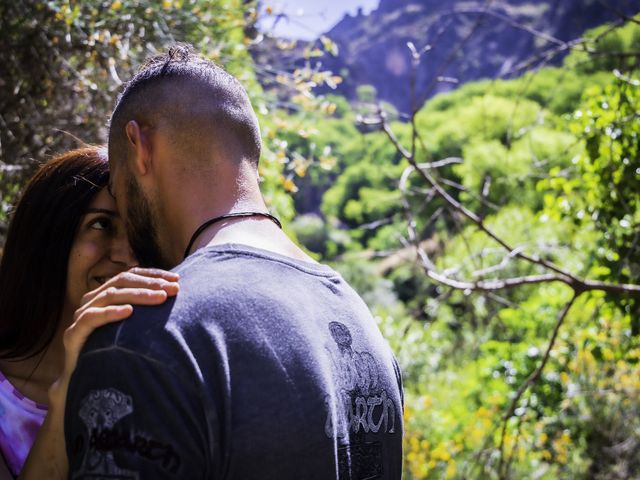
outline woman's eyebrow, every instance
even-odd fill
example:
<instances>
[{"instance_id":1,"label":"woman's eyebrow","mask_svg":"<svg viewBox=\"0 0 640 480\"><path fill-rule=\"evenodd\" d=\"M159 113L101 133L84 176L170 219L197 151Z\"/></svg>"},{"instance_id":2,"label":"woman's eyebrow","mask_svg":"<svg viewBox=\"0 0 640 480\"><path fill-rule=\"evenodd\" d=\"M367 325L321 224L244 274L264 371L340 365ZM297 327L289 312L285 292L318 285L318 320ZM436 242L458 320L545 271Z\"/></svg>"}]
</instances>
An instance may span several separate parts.
<instances>
[{"instance_id":1,"label":"woman's eyebrow","mask_svg":"<svg viewBox=\"0 0 640 480\"><path fill-rule=\"evenodd\" d=\"M96 213L105 214L111 216L117 216L117 212L114 210L107 209L101 208L88 208L85 213L87 214L92 213Z\"/></svg>"}]
</instances>

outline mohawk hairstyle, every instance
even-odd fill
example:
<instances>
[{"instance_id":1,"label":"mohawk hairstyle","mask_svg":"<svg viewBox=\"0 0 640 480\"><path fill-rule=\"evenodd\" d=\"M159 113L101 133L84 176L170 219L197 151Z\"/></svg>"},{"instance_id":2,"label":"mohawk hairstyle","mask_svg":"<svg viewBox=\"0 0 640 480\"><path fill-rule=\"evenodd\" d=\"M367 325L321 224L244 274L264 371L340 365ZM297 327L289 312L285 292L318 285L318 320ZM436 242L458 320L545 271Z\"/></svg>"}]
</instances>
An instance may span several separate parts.
<instances>
[{"instance_id":1,"label":"mohawk hairstyle","mask_svg":"<svg viewBox=\"0 0 640 480\"><path fill-rule=\"evenodd\" d=\"M191 45L178 43L170 47L165 53L149 58L126 84L118 99L109 124L109 143L110 157L126 158L126 136L124 130L128 121L138 118L152 119L162 117L174 120L178 124L177 112L182 112L183 117L189 117L188 112L184 111L191 104L193 108L205 106L210 109L211 115L204 124L195 125L192 121L190 127L192 136L187 143L196 141L211 134L214 128L216 135L221 135L241 147L242 156L257 164L260 155L261 143L258 122L245 89L235 77L213 62L195 53ZM167 95L162 86L172 82L180 83L175 90L175 95ZM180 94L189 101L180 103L175 96ZM184 93L197 88L197 95L188 96Z\"/></svg>"}]
</instances>

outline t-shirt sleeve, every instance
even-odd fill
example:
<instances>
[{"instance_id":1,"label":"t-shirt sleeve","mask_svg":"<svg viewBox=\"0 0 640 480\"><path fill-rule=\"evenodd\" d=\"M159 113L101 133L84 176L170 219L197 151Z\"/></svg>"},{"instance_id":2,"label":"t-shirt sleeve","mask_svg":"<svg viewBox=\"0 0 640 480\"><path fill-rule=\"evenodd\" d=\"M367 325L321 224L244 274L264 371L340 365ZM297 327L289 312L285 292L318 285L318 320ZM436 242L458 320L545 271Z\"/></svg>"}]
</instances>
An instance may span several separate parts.
<instances>
[{"instance_id":1,"label":"t-shirt sleeve","mask_svg":"<svg viewBox=\"0 0 640 480\"><path fill-rule=\"evenodd\" d=\"M188 479L209 478L206 423L196 388L188 383L186 375L172 372L163 363L135 352L116 347L112 347L82 354L69 388L65 416L65 437L70 469L69 478L78 479L102 478L139 480L146 479Z\"/></svg>"}]
</instances>

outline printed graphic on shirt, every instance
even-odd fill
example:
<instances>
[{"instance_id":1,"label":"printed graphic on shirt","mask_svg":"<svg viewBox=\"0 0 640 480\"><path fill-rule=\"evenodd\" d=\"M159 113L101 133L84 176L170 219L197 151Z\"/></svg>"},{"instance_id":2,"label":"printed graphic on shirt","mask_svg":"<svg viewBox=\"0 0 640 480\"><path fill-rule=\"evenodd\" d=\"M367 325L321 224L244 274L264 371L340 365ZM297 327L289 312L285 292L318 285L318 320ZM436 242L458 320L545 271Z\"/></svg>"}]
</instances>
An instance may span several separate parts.
<instances>
[{"instance_id":1,"label":"printed graphic on shirt","mask_svg":"<svg viewBox=\"0 0 640 480\"><path fill-rule=\"evenodd\" d=\"M338 348L337 354L332 354L341 401L340 405L332 405L331 397L327 395L327 420L325 424L325 432L328 437L346 437L349 433L356 434L362 431L366 433L395 433L395 415L397 410L396 406L385 390L380 387L380 373L375 359L370 353L355 351L352 346L352 337L350 331L343 323L333 321L329 325L330 333ZM333 425L334 416L341 423ZM338 409L337 416L334 412L334 407Z\"/></svg>"},{"instance_id":2,"label":"printed graphic on shirt","mask_svg":"<svg viewBox=\"0 0 640 480\"><path fill-rule=\"evenodd\" d=\"M72 479L90 479L139 480L138 474L118 467L115 462L112 451L100 448L97 444L101 435L106 432L113 431L115 425L124 417L134 412L132 398L113 388L99 390L94 390L83 400L79 414L87 429L90 439L79 472L74 475Z\"/></svg>"},{"instance_id":3,"label":"printed graphic on shirt","mask_svg":"<svg viewBox=\"0 0 640 480\"><path fill-rule=\"evenodd\" d=\"M329 394L326 398L327 415L325 425L325 433L327 437L340 439L349 442L338 449L340 478L352 478L363 480L382 478L382 446L380 442L366 442L363 437L365 433L391 434L395 432L397 407L381 384L380 370L374 357L369 352L354 350L353 345L353 338L350 331L344 324L334 321L329 324L329 331L335 344L328 346L333 363L333 368L337 382L337 401Z\"/></svg>"},{"instance_id":4,"label":"printed graphic on shirt","mask_svg":"<svg viewBox=\"0 0 640 480\"><path fill-rule=\"evenodd\" d=\"M113 388L92 391L83 401L79 413L86 427L89 438L87 448L79 472L74 475L72 479L112 480L138 480L139 476L137 472L127 470L118 466L113 453L119 451L138 457L143 460L155 463L165 470L171 473L176 473L180 466L180 458L172 445L157 440L148 435L126 429L118 424L121 419L134 412L133 402L131 397Z\"/></svg>"}]
</instances>

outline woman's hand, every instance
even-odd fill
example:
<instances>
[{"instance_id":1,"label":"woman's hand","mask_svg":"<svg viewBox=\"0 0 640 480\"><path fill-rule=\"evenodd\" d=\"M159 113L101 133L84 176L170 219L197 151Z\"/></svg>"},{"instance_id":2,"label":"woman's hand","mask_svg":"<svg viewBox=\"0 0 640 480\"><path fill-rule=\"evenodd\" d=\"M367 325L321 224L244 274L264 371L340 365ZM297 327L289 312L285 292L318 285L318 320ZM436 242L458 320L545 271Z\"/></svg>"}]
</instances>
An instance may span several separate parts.
<instances>
[{"instance_id":1,"label":"woman's hand","mask_svg":"<svg viewBox=\"0 0 640 480\"><path fill-rule=\"evenodd\" d=\"M113 277L98 288L84 295L81 306L75 312L73 322L64 333L65 360L63 371L60 377L49 389L49 410L32 448L19 478L26 480L46 478L53 479L63 479L67 477L68 467L64 439L64 412L69 381L76 366L79 354L89 335L98 327L125 319L133 313L133 305L161 305L168 297L176 295L179 291L178 274L156 269L139 268L137 267Z\"/></svg>"},{"instance_id":2,"label":"woman's hand","mask_svg":"<svg viewBox=\"0 0 640 480\"><path fill-rule=\"evenodd\" d=\"M70 375L74 371L80 351L90 334L98 327L124 319L130 316L133 311L133 304L142 305L156 305L161 304L170 296L175 296L179 292L178 274L159 269L141 268L137 267L114 276L98 288L84 295L82 301L82 305L75 311L73 324L64 332L65 362L63 376Z\"/></svg>"}]
</instances>

